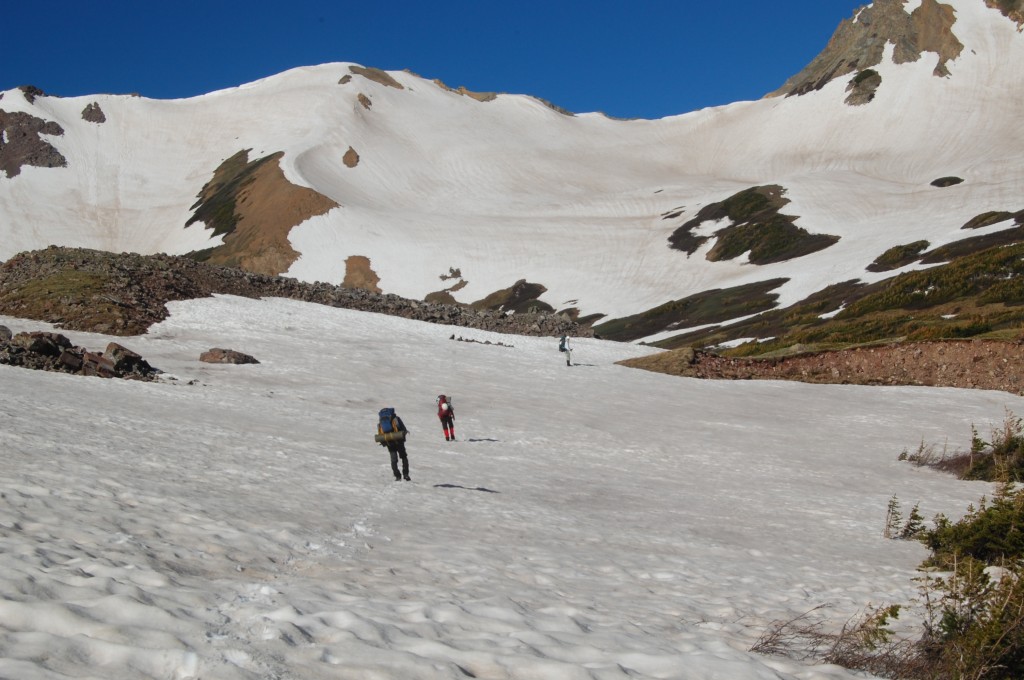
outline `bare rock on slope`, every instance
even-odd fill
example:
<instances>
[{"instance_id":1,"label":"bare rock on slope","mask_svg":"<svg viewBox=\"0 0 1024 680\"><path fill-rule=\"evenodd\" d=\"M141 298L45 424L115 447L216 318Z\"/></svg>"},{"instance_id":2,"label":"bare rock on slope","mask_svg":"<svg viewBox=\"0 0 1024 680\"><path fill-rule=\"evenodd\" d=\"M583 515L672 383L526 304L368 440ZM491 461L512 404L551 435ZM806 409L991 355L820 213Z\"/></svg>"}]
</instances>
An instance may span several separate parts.
<instances>
[{"instance_id":1,"label":"bare rock on slope","mask_svg":"<svg viewBox=\"0 0 1024 680\"><path fill-rule=\"evenodd\" d=\"M54 121L47 121L23 112L7 112L0 109L0 170L4 171L9 179L18 175L24 165L51 168L67 166L67 161L53 146L43 139L42 135L62 136L65 130Z\"/></svg>"},{"instance_id":2,"label":"bare rock on slope","mask_svg":"<svg viewBox=\"0 0 1024 680\"><path fill-rule=\"evenodd\" d=\"M950 75L945 63L959 56L964 47L955 34L955 15L952 8L935 0L922 0L921 4L908 15L904 8L904 0L876 0L871 5L858 11L855 17L842 22L824 50L805 68L768 96L799 95L820 89L833 79L867 70L881 63L886 44L894 44L893 61L898 64L919 61L925 52L938 54L934 75L941 76Z\"/></svg>"}]
</instances>

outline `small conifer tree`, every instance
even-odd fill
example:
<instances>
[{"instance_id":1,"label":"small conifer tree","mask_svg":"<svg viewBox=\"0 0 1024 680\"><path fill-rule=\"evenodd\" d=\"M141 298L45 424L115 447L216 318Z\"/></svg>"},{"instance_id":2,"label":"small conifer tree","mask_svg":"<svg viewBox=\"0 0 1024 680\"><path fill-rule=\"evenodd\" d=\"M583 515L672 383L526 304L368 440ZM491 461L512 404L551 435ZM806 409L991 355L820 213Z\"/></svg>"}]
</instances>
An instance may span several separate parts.
<instances>
[{"instance_id":1,"label":"small conifer tree","mask_svg":"<svg viewBox=\"0 0 1024 680\"><path fill-rule=\"evenodd\" d=\"M900 528L902 524L902 515L900 509L900 504L895 494L894 494L888 503L886 519L883 534L884 538L892 538L900 534Z\"/></svg>"},{"instance_id":2,"label":"small conifer tree","mask_svg":"<svg viewBox=\"0 0 1024 680\"><path fill-rule=\"evenodd\" d=\"M900 530L899 534L899 538L906 540L915 538L925 530L924 521L919 511L919 503L913 506L907 519Z\"/></svg>"}]
</instances>

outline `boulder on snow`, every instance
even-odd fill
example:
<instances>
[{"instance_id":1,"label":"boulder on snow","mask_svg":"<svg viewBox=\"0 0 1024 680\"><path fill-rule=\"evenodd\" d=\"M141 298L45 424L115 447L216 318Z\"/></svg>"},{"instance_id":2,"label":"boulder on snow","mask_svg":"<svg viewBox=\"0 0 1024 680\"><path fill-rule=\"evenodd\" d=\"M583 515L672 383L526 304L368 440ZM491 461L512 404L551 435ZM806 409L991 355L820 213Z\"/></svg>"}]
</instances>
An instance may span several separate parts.
<instances>
[{"instance_id":1,"label":"boulder on snow","mask_svg":"<svg viewBox=\"0 0 1024 680\"><path fill-rule=\"evenodd\" d=\"M11 344L21 348L30 353L53 357L58 357L64 349L70 348L72 344L68 338L57 333L42 331L22 332L12 336Z\"/></svg>"},{"instance_id":2,"label":"boulder on snow","mask_svg":"<svg viewBox=\"0 0 1024 680\"><path fill-rule=\"evenodd\" d=\"M115 342L110 342L102 356L111 363L114 373L120 375L131 373L147 374L153 371L152 367L137 353Z\"/></svg>"},{"instance_id":3,"label":"boulder on snow","mask_svg":"<svg viewBox=\"0 0 1024 680\"><path fill-rule=\"evenodd\" d=\"M12 332L7 326L0 325L0 342L5 342L9 341L13 337Z\"/></svg>"},{"instance_id":4,"label":"boulder on snow","mask_svg":"<svg viewBox=\"0 0 1024 680\"><path fill-rule=\"evenodd\" d=\"M203 362L210 363L245 364L259 364L260 362L252 356L235 350L218 348L213 348L201 354L199 360Z\"/></svg>"}]
</instances>

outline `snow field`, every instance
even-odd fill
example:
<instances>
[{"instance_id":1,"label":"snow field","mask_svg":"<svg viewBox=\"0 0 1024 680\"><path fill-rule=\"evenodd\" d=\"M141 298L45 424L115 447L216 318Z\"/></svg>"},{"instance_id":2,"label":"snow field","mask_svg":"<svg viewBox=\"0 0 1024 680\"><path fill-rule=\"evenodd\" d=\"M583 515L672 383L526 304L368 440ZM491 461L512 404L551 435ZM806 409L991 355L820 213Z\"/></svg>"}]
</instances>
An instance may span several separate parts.
<instances>
[{"instance_id":1,"label":"snow field","mask_svg":"<svg viewBox=\"0 0 1024 680\"><path fill-rule=\"evenodd\" d=\"M415 678L853 678L850 672L750 654L747 650L770 623L824 604L838 625L870 604L913 602L915 569L925 548L881 538L887 500L894 494L929 518L940 511L956 517L991 487L956 480L897 461L898 452L925 442L967 443L972 422L982 431L1023 406L1020 398L996 392L688 380L617 367L615 361L650 349L577 338L573 367L565 367L556 339L505 336L287 301L219 297L172 304L172 316L143 336L118 340L167 373L160 384L109 381L0 367L0 445L5 459L0 478L0 673L25 678ZM393 483L384 450L372 442L377 409L394 405L408 426L412 483ZM197 355L213 346L253 353L259 366L201 365ZM434 396L453 395L459 442L445 442L435 415ZM101 348L112 338L68 332L74 344ZM14 331L40 328L38 323L0 317Z\"/></svg>"}]
</instances>

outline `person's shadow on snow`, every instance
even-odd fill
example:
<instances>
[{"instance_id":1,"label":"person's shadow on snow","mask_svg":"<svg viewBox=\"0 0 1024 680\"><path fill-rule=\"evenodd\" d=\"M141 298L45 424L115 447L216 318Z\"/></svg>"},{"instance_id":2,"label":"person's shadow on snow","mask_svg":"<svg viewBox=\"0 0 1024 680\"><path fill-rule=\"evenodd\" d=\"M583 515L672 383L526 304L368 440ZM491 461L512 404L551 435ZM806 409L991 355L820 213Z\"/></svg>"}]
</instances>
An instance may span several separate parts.
<instances>
[{"instance_id":1,"label":"person's shadow on snow","mask_svg":"<svg viewBox=\"0 0 1024 680\"><path fill-rule=\"evenodd\" d=\"M496 494L500 492L483 487L477 487L473 488L467 487L461 485L444 483L446 484L435 484L434 487L437 488L447 488L469 490L477 491Z\"/></svg>"}]
</instances>

